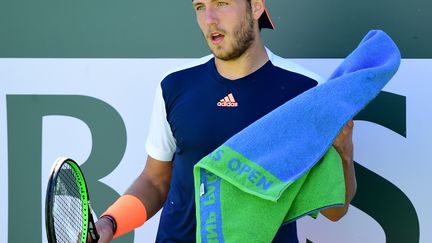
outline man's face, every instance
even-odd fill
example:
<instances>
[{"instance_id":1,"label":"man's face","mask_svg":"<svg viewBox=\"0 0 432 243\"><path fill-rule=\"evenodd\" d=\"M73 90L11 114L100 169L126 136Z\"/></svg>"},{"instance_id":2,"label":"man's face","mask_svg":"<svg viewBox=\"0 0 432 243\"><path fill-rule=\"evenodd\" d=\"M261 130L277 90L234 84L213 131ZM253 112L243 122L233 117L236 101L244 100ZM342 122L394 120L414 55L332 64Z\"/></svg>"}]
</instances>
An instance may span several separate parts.
<instances>
[{"instance_id":1,"label":"man's face","mask_svg":"<svg viewBox=\"0 0 432 243\"><path fill-rule=\"evenodd\" d=\"M193 5L195 9L198 23L210 49L217 58L224 60L232 60L241 56L251 45L255 39L255 35L253 27L254 25L250 6L247 0L194 0Z\"/></svg>"}]
</instances>

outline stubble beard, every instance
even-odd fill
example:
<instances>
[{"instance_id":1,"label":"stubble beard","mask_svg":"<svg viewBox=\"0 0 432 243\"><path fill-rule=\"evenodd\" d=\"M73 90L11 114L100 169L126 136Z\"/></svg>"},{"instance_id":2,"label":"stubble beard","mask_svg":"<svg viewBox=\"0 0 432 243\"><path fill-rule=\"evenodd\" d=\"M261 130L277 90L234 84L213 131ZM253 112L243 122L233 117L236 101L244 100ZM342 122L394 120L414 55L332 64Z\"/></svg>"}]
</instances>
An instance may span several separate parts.
<instances>
[{"instance_id":1,"label":"stubble beard","mask_svg":"<svg viewBox=\"0 0 432 243\"><path fill-rule=\"evenodd\" d=\"M252 21L252 17L249 12L240 24L233 32L233 36L234 40L231 46L228 50L224 51L222 47L217 46L213 48L210 48L215 57L222 60L226 61L238 59L241 56L247 51L255 40L254 29L254 22Z\"/></svg>"}]
</instances>

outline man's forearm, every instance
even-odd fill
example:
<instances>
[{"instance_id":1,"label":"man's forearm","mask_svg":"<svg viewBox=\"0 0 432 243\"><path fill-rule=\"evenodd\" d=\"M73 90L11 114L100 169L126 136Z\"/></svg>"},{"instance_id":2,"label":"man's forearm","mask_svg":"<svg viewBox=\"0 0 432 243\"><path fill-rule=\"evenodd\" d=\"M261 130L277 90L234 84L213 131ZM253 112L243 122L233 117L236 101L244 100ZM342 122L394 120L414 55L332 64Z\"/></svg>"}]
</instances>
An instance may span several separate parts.
<instances>
[{"instance_id":1,"label":"man's forearm","mask_svg":"<svg viewBox=\"0 0 432 243\"><path fill-rule=\"evenodd\" d=\"M333 221L336 221L343 217L347 212L350 204L355 194L357 189L357 185L355 173L354 162L352 157L352 153L347 156L342 157L342 162L344 174L345 184L345 204L342 206L329 208L321 211L324 216Z\"/></svg>"},{"instance_id":2,"label":"man's forearm","mask_svg":"<svg viewBox=\"0 0 432 243\"><path fill-rule=\"evenodd\" d=\"M350 204L355 194L357 189L357 185L354 166L353 155L353 150L352 133L354 124L351 120L344 128L337 138L333 145L338 152L341 158L342 162L345 184L345 204L342 206L329 208L321 211L321 215L322 214L332 221L336 221L343 217L347 212Z\"/></svg>"},{"instance_id":3,"label":"man's forearm","mask_svg":"<svg viewBox=\"0 0 432 243\"><path fill-rule=\"evenodd\" d=\"M152 217L155 214L161 209L166 199L169 187L158 185L155 183L144 174L139 176L127 190L125 194L133 195L139 198L145 206L147 213L148 218Z\"/></svg>"}]
</instances>

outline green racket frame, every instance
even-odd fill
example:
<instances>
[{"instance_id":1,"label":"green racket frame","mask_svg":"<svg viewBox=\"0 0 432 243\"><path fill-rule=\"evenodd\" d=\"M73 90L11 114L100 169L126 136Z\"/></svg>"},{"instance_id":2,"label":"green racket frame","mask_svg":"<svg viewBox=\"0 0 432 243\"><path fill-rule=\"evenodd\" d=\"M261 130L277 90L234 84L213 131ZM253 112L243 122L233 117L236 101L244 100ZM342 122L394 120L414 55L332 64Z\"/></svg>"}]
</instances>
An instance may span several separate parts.
<instances>
[{"instance_id":1,"label":"green racket frame","mask_svg":"<svg viewBox=\"0 0 432 243\"><path fill-rule=\"evenodd\" d=\"M54 193L56 189L58 175L60 171L64 164L68 164L72 168L72 172L76 178L76 183L79 190L80 198L82 205L82 229L81 236L78 243L87 243L88 233L90 233L90 237L92 240L92 242L98 242L99 236L96 230L92 214L90 208L89 197L87 187L84 176L78 164L73 160L69 158L61 157L56 160L53 166L48 183L45 204L45 216L47 238L49 243L57 243L54 224L53 210L54 202Z\"/></svg>"}]
</instances>

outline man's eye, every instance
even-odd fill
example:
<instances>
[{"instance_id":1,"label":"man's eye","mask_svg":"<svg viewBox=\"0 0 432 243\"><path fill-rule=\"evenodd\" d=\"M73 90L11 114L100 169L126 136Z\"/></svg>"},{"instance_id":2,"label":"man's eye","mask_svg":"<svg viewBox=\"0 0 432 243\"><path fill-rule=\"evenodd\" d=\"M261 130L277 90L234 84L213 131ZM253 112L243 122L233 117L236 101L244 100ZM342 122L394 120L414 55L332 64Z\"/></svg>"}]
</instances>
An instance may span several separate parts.
<instances>
[{"instance_id":1,"label":"man's eye","mask_svg":"<svg viewBox=\"0 0 432 243\"><path fill-rule=\"evenodd\" d=\"M205 10L205 5L200 3L198 3L194 5L194 7L196 11L200 11Z\"/></svg>"},{"instance_id":2,"label":"man's eye","mask_svg":"<svg viewBox=\"0 0 432 243\"><path fill-rule=\"evenodd\" d=\"M228 3L226 2L217 2L217 5L218 7L228 5Z\"/></svg>"}]
</instances>

